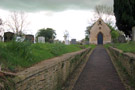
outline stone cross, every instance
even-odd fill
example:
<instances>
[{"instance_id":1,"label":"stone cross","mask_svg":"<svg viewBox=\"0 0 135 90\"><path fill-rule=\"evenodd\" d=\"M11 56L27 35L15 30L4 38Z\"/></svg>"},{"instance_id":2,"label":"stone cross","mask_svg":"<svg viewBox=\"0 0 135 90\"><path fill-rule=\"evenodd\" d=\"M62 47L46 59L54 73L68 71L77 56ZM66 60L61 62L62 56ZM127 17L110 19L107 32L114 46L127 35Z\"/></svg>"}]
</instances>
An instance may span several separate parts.
<instances>
[{"instance_id":1,"label":"stone cross","mask_svg":"<svg viewBox=\"0 0 135 90\"><path fill-rule=\"evenodd\" d=\"M135 25L132 29L132 40L135 41Z\"/></svg>"},{"instance_id":2,"label":"stone cross","mask_svg":"<svg viewBox=\"0 0 135 90\"><path fill-rule=\"evenodd\" d=\"M45 43L45 37L38 37L38 43Z\"/></svg>"}]
</instances>

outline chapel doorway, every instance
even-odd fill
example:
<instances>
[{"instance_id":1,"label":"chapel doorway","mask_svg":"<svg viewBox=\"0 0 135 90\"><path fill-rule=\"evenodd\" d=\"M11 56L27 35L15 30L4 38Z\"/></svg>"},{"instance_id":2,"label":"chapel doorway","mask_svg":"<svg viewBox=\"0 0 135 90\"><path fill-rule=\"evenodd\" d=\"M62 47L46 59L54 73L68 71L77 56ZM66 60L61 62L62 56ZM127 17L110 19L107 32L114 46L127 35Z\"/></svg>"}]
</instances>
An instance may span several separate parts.
<instances>
[{"instance_id":1,"label":"chapel doorway","mask_svg":"<svg viewBox=\"0 0 135 90\"><path fill-rule=\"evenodd\" d=\"M98 45L104 44L103 43L103 34L100 32L98 35L97 39L99 39L97 41Z\"/></svg>"}]
</instances>

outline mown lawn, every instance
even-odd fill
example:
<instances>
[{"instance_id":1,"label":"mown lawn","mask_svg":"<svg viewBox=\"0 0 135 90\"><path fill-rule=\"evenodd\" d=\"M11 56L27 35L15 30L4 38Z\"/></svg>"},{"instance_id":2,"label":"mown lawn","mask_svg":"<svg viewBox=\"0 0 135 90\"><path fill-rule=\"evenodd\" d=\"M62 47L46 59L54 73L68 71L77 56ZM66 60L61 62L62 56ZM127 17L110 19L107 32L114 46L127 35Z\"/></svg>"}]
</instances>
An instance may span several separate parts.
<instances>
[{"instance_id":1,"label":"mown lawn","mask_svg":"<svg viewBox=\"0 0 135 90\"><path fill-rule=\"evenodd\" d=\"M77 51L82 49L83 48L87 48L91 46L86 45L88 46L76 45L66 45L59 43L53 44L47 43L43 44L39 43L33 44L26 42L16 42L12 41L14 42L4 43L0 43L0 63L2 67L3 70L15 72L22 70L25 68L29 67L43 60L44 60L58 56L62 55L63 54Z\"/></svg>"},{"instance_id":2,"label":"mown lawn","mask_svg":"<svg viewBox=\"0 0 135 90\"><path fill-rule=\"evenodd\" d=\"M103 45L106 47L112 46L121 50L124 52L130 52L135 54L135 42L130 42L128 43L121 43L109 44Z\"/></svg>"}]
</instances>

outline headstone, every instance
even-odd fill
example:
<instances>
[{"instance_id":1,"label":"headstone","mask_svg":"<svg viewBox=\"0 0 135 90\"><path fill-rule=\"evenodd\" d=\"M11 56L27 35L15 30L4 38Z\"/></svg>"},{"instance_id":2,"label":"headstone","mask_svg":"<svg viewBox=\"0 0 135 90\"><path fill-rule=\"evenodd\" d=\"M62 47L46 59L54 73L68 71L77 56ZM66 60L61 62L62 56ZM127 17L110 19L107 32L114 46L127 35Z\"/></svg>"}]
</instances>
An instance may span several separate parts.
<instances>
[{"instance_id":1,"label":"headstone","mask_svg":"<svg viewBox=\"0 0 135 90\"><path fill-rule=\"evenodd\" d=\"M65 44L68 45L70 44L69 40L65 40Z\"/></svg>"},{"instance_id":2,"label":"headstone","mask_svg":"<svg viewBox=\"0 0 135 90\"><path fill-rule=\"evenodd\" d=\"M28 34L30 35L25 35L25 40L30 42L33 43L34 43L34 35L32 35Z\"/></svg>"},{"instance_id":3,"label":"headstone","mask_svg":"<svg viewBox=\"0 0 135 90\"><path fill-rule=\"evenodd\" d=\"M132 29L132 40L135 41L135 25Z\"/></svg>"},{"instance_id":4,"label":"headstone","mask_svg":"<svg viewBox=\"0 0 135 90\"><path fill-rule=\"evenodd\" d=\"M14 37L14 33L10 32L5 32L4 35L4 42L12 41Z\"/></svg>"},{"instance_id":5,"label":"headstone","mask_svg":"<svg viewBox=\"0 0 135 90\"><path fill-rule=\"evenodd\" d=\"M131 39L128 35L126 39L128 41L128 43Z\"/></svg>"},{"instance_id":6,"label":"headstone","mask_svg":"<svg viewBox=\"0 0 135 90\"><path fill-rule=\"evenodd\" d=\"M120 35L118 38L118 42L121 43L125 43L126 41L126 39L124 35Z\"/></svg>"},{"instance_id":7,"label":"headstone","mask_svg":"<svg viewBox=\"0 0 135 90\"><path fill-rule=\"evenodd\" d=\"M23 37L17 36L16 39L17 42L23 42L25 39L25 37Z\"/></svg>"},{"instance_id":8,"label":"headstone","mask_svg":"<svg viewBox=\"0 0 135 90\"><path fill-rule=\"evenodd\" d=\"M71 44L76 44L76 39L71 39Z\"/></svg>"},{"instance_id":9,"label":"headstone","mask_svg":"<svg viewBox=\"0 0 135 90\"><path fill-rule=\"evenodd\" d=\"M45 43L45 37L38 37L38 43Z\"/></svg>"}]
</instances>

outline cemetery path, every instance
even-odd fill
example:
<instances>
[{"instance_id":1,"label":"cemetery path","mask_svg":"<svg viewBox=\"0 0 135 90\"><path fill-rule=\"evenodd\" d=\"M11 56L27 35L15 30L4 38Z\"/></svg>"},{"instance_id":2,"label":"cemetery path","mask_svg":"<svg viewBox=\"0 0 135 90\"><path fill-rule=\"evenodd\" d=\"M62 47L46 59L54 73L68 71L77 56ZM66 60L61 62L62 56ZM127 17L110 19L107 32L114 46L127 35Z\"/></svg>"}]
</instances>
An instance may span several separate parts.
<instances>
[{"instance_id":1,"label":"cemetery path","mask_svg":"<svg viewBox=\"0 0 135 90\"><path fill-rule=\"evenodd\" d=\"M94 50L90 56L88 61L82 72L79 77L73 89L74 90L125 90L125 88L120 79L114 67L108 54L103 46L97 46Z\"/></svg>"}]
</instances>

